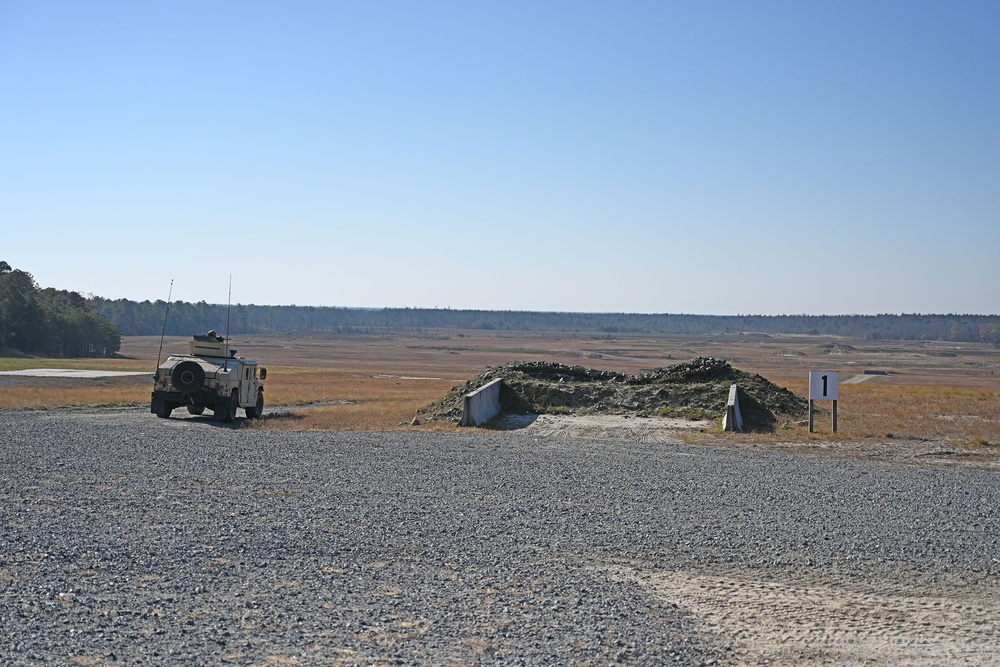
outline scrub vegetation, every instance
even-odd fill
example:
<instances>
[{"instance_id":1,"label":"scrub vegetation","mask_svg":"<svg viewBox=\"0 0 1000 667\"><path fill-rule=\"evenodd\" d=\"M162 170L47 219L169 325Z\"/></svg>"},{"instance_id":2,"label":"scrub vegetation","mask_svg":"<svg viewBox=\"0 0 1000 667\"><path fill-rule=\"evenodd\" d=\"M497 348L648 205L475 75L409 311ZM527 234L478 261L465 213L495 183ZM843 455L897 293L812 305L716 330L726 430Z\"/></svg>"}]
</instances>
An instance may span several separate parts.
<instances>
[{"instance_id":1,"label":"scrub vegetation","mask_svg":"<svg viewBox=\"0 0 1000 667\"><path fill-rule=\"evenodd\" d=\"M725 360L739 371L757 375L804 398L809 370L840 371L839 433L830 433L830 403L817 402L816 432L809 435L801 420L781 419L772 434L727 436L738 440L941 440L978 447L1000 448L1000 353L989 344L917 341L878 342L839 337L731 335L699 336L609 336L601 332L564 334L465 330L416 334L247 336L234 338L233 345L268 368L264 419L239 421L243 427L282 430L334 430L455 429L451 421L410 426L418 410L444 399L451 390L495 367L517 360L578 365L621 373L640 374L709 356ZM0 409L101 405L135 405L138 410L148 410L152 374L159 351L159 336L124 338L121 359L83 360L16 357L0 359L0 371L34 368L85 368L132 371L148 370L150 375L91 380L0 375ZM188 337L172 337L165 340L162 355L186 349ZM670 411L665 416L691 416ZM868 369L885 375L866 375Z\"/></svg>"},{"instance_id":2,"label":"scrub vegetation","mask_svg":"<svg viewBox=\"0 0 1000 667\"><path fill-rule=\"evenodd\" d=\"M233 333L238 335L269 334L289 331L326 334L367 334L439 332L446 331L454 335L463 331L598 333L606 335L702 335L708 332L786 335L844 336L867 340L937 340L986 343L1000 346L1000 316L961 314L793 315L728 315L613 313L586 313L470 310L441 308L360 308L234 304L231 309L226 304L171 302L167 333L178 335L215 328L218 322L230 320ZM164 301L109 300L97 298L95 302L98 311L114 321L127 336L159 335L167 305Z\"/></svg>"}]
</instances>

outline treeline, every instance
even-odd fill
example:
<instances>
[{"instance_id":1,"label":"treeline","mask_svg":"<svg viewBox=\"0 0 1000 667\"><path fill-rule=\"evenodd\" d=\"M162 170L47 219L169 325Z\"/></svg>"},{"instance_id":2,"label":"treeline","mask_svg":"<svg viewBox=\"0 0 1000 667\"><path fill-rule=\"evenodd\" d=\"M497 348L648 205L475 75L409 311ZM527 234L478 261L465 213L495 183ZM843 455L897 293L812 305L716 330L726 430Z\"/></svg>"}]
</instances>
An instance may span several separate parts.
<instances>
[{"instance_id":1,"label":"treeline","mask_svg":"<svg viewBox=\"0 0 1000 667\"><path fill-rule=\"evenodd\" d=\"M111 356L120 350L121 332L113 322L96 310L96 300L87 300L78 293L50 288L39 289L30 273L13 268L6 262L0 260L0 349L30 354L57 357L94 357Z\"/></svg>"},{"instance_id":2,"label":"treeline","mask_svg":"<svg viewBox=\"0 0 1000 667\"><path fill-rule=\"evenodd\" d=\"M165 329L167 335L188 335L214 329L222 333L228 324L231 334L262 334L286 332L321 332L346 334L415 331L434 329L470 329L527 331L592 332L611 334L729 334L748 333L838 335L879 340L916 339L1000 343L1000 316L966 315L883 314L879 315L748 315L726 316L676 314L570 313L402 308L371 309L303 306L224 305L180 302L170 303ZM118 325L124 335L158 335L163 327L168 304L163 301L98 300L97 309Z\"/></svg>"}]
</instances>

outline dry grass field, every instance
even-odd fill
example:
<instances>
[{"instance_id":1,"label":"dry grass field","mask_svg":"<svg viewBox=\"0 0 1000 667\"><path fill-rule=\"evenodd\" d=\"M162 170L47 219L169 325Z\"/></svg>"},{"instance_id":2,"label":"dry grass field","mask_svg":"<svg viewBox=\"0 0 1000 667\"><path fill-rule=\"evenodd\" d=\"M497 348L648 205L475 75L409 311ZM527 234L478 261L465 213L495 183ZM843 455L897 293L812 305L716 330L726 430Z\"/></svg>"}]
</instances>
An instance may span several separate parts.
<instances>
[{"instance_id":1,"label":"dry grass field","mask_svg":"<svg viewBox=\"0 0 1000 667\"><path fill-rule=\"evenodd\" d=\"M932 341L872 341L814 336L727 335L723 336L658 336L449 330L402 334L337 336L294 334L283 336L234 337L234 348L268 367L266 414L251 427L288 430L330 429L373 430L408 428L416 409L441 398L448 390L493 366L516 360L544 360L633 373L706 356L726 358L736 368L758 374L805 396L808 370L840 371L839 434L830 433L829 404L821 404L814 435L792 423L767 439L930 439L977 446L1000 446L1000 350L981 344ZM149 404L150 377L92 379L26 379L0 375L0 408L52 408L62 406ZM0 359L0 371L33 368L83 368L153 372L159 345L158 337L125 338L120 359L96 360ZM162 356L186 351L187 338L167 338ZM886 375L864 375L865 370L884 371Z\"/></svg>"}]
</instances>

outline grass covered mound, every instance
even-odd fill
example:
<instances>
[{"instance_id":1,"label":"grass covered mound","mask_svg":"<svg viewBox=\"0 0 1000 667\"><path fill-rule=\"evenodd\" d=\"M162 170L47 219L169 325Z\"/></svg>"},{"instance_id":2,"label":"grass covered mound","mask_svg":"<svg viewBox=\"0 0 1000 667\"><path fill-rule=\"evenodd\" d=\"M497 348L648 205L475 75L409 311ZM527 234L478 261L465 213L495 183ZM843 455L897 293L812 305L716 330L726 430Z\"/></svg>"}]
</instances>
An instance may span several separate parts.
<instances>
[{"instance_id":1,"label":"grass covered mound","mask_svg":"<svg viewBox=\"0 0 1000 667\"><path fill-rule=\"evenodd\" d=\"M710 357L700 357L692 361L635 375L546 362L515 362L492 368L478 377L452 389L446 398L419 411L420 419L457 421L461 418L464 396L497 378L504 378L504 389L501 393L501 413L626 414L720 420L725 411L730 385L736 383L741 389L740 402L746 430L763 431L773 430L780 419L800 419L807 413L808 401L760 377L732 368L728 362Z\"/></svg>"}]
</instances>

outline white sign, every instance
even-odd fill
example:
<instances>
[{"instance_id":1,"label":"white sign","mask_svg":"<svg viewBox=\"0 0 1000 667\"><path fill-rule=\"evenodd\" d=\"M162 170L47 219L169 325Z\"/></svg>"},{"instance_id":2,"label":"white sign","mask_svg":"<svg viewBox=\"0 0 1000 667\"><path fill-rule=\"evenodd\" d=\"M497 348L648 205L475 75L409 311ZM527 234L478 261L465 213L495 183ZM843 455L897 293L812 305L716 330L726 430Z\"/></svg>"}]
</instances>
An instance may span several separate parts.
<instances>
[{"instance_id":1,"label":"white sign","mask_svg":"<svg viewBox=\"0 0 1000 667\"><path fill-rule=\"evenodd\" d=\"M809 400L838 400L839 388L839 372L811 371L809 375Z\"/></svg>"}]
</instances>

